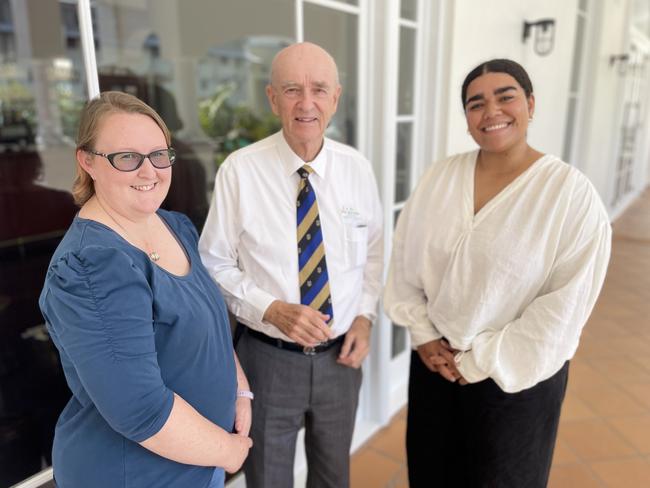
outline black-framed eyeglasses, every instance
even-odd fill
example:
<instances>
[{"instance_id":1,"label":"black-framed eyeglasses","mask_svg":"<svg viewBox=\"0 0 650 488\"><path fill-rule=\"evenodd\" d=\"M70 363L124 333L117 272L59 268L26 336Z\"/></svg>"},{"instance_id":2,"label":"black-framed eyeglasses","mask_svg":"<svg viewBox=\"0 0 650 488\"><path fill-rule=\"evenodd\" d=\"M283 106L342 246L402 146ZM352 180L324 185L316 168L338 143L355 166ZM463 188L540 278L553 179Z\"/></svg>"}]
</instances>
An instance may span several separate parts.
<instances>
[{"instance_id":1,"label":"black-framed eyeglasses","mask_svg":"<svg viewBox=\"0 0 650 488\"><path fill-rule=\"evenodd\" d=\"M115 169L125 172L135 171L141 166L145 158L149 159L153 166L159 169L163 169L172 166L176 159L176 154L174 148L168 148L154 151L146 155L136 152L119 152L108 154L98 152L89 149L85 149L86 152L99 156L105 157Z\"/></svg>"}]
</instances>

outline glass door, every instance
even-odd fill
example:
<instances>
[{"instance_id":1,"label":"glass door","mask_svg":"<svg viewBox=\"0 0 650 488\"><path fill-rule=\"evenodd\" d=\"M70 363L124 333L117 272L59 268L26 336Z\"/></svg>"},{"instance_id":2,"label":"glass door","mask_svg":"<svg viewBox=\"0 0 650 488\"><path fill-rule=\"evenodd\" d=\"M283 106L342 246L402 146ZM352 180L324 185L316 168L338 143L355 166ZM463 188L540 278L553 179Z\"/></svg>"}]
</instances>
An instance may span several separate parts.
<instances>
[{"instance_id":1,"label":"glass door","mask_svg":"<svg viewBox=\"0 0 650 488\"><path fill-rule=\"evenodd\" d=\"M631 197L637 194L641 189L639 185L641 173L647 156L647 139L642 130L645 126L647 118L647 112L648 92L647 94L650 55L649 40L643 35L632 35L627 61L621 69L621 74L624 78L622 103L623 113L620 128L612 195L610 203L615 212L628 204Z\"/></svg>"}]
</instances>

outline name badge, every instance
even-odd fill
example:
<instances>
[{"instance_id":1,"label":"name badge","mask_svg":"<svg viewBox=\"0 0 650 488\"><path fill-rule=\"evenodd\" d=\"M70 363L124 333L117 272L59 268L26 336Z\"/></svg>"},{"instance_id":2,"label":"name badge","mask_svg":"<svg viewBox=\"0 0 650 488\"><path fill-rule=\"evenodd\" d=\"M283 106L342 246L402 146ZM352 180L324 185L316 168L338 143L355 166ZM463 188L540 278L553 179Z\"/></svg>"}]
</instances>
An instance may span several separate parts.
<instances>
[{"instance_id":1,"label":"name badge","mask_svg":"<svg viewBox=\"0 0 650 488\"><path fill-rule=\"evenodd\" d=\"M344 224L356 227L357 226L361 226L363 223L360 212L356 208L350 207L345 206L341 208L341 214L342 220Z\"/></svg>"}]
</instances>

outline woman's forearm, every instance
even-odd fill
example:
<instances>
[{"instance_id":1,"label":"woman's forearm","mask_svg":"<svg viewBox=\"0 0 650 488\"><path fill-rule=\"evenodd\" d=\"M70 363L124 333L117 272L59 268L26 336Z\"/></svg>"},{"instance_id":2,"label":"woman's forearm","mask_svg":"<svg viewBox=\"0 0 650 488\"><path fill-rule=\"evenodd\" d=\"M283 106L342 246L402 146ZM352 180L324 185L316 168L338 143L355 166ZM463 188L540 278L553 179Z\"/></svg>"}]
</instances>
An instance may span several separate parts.
<instances>
[{"instance_id":1,"label":"woman's forearm","mask_svg":"<svg viewBox=\"0 0 650 488\"><path fill-rule=\"evenodd\" d=\"M180 463L202 466L211 466L222 467L230 472L238 470L245 458L251 445L250 439L241 435L229 433L204 417L182 398L175 393L173 406L169 417L161 429L154 435L139 444L161 456Z\"/></svg>"},{"instance_id":2,"label":"woman's forearm","mask_svg":"<svg viewBox=\"0 0 650 488\"><path fill-rule=\"evenodd\" d=\"M250 390L249 383L243 370L241 366L236 352L234 352L234 356L236 365L237 377L238 390Z\"/></svg>"}]
</instances>

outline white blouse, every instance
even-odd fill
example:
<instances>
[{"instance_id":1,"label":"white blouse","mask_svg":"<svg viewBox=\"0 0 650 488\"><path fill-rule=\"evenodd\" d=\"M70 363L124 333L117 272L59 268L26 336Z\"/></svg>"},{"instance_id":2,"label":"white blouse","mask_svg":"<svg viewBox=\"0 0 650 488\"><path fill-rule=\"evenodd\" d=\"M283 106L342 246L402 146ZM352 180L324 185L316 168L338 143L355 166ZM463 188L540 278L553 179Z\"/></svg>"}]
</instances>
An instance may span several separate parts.
<instances>
[{"instance_id":1,"label":"white blouse","mask_svg":"<svg viewBox=\"0 0 650 488\"><path fill-rule=\"evenodd\" d=\"M444 337L460 352L456 357L460 373L470 384L491 377L505 392L518 392L552 376L575 353L582 328L590 314L604 281L611 248L611 229L606 211L594 187L582 173L551 155L542 156L474 215L474 172L478 150L451 157L432 166L425 174L401 213L395 232L392 255L384 297L385 311L395 323L409 328L413 347Z\"/></svg>"}]
</instances>

